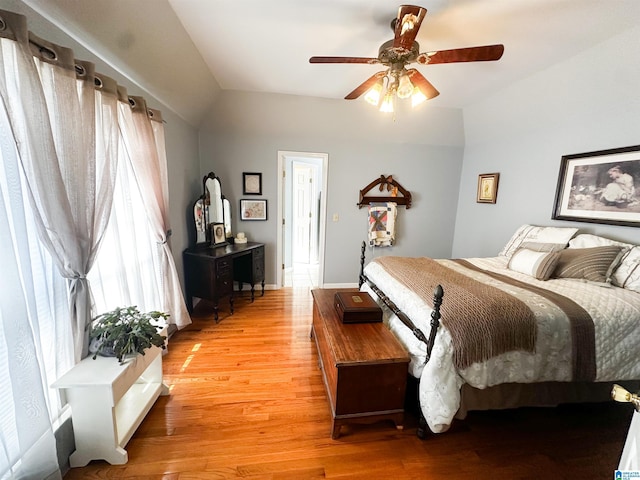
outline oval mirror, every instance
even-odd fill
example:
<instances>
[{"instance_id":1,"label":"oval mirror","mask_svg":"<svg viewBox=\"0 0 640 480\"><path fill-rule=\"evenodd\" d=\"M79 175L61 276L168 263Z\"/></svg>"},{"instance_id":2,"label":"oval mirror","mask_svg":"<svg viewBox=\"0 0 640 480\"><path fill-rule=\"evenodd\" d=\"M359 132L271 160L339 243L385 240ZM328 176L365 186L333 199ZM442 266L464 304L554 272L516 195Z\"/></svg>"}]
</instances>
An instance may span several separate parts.
<instances>
[{"instance_id":1,"label":"oval mirror","mask_svg":"<svg viewBox=\"0 0 640 480\"><path fill-rule=\"evenodd\" d=\"M229 200L223 196L223 211L224 221L225 235L227 239L232 238L233 236L231 224L231 217L232 219L231 210L231 206Z\"/></svg>"},{"instance_id":2,"label":"oval mirror","mask_svg":"<svg viewBox=\"0 0 640 480\"><path fill-rule=\"evenodd\" d=\"M230 227L231 209L230 204L226 207L223 201L224 197L222 191L220 178L216 176L212 171L203 180L203 186L204 192L203 197L204 201L203 203L205 223L205 236L208 243L213 246L226 244L231 231ZM226 210L228 210L229 221L225 220Z\"/></svg>"},{"instance_id":3,"label":"oval mirror","mask_svg":"<svg viewBox=\"0 0 640 480\"><path fill-rule=\"evenodd\" d=\"M204 201L201 196L195 203L194 206L194 216L196 232L196 243L198 244L207 242L206 227L205 212L204 205Z\"/></svg>"},{"instance_id":4,"label":"oval mirror","mask_svg":"<svg viewBox=\"0 0 640 480\"><path fill-rule=\"evenodd\" d=\"M223 213L222 198L221 185L218 177L212 178L208 177L205 183L205 193L209 200L207 213L208 223L224 223Z\"/></svg>"}]
</instances>

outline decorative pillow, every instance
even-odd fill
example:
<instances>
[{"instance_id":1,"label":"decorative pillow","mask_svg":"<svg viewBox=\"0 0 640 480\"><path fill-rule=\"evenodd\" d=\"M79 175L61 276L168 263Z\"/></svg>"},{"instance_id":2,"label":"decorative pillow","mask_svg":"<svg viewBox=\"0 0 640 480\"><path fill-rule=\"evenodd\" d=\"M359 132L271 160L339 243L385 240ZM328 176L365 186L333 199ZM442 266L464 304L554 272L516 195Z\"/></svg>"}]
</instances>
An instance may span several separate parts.
<instances>
[{"instance_id":1,"label":"decorative pillow","mask_svg":"<svg viewBox=\"0 0 640 480\"><path fill-rule=\"evenodd\" d=\"M512 237L499 254L510 258L517 249L521 247L523 242L534 242L540 244L554 244L561 248L565 248L570 240L576 233L579 229L568 227L542 227L525 224L518 228Z\"/></svg>"},{"instance_id":2,"label":"decorative pillow","mask_svg":"<svg viewBox=\"0 0 640 480\"><path fill-rule=\"evenodd\" d=\"M612 283L616 286L635 291L640 293L640 246L636 246L624 252L619 265L614 272L612 278Z\"/></svg>"},{"instance_id":3,"label":"decorative pillow","mask_svg":"<svg viewBox=\"0 0 640 480\"><path fill-rule=\"evenodd\" d=\"M560 251L560 257L552 277L561 278L566 278L585 279L592 282L609 283L613 269L618 265L623 247L613 245L588 248L568 248Z\"/></svg>"},{"instance_id":4,"label":"decorative pillow","mask_svg":"<svg viewBox=\"0 0 640 480\"><path fill-rule=\"evenodd\" d=\"M631 248L635 245L616 241L607 238L590 234L579 234L572 238L569 242L568 248L589 248L601 246L609 246L613 245Z\"/></svg>"},{"instance_id":5,"label":"decorative pillow","mask_svg":"<svg viewBox=\"0 0 640 480\"><path fill-rule=\"evenodd\" d=\"M514 271L528 275L540 280L547 280L554 271L560 256L559 251L535 251L524 248L519 248L511 257L508 264L508 268Z\"/></svg>"},{"instance_id":6,"label":"decorative pillow","mask_svg":"<svg viewBox=\"0 0 640 480\"><path fill-rule=\"evenodd\" d=\"M534 251L539 252L550 252L559 251L565 248L565 245L554 243L543 243L539 242L523 241L518 248L523 248Z\"/></svg>"},{"instance_id":7,"label":"decorative pillow","mask_svg":"<svg viewBox=\"0 0 640 480\"><path fill-rule=\"evenodd\" d=\"M640 247L629 243L620 242L596 235L586 234L579 234L569 242L569 248L587 248L599 246L607 246L611 245L620 246L624 249L619 262L614 268L611 278L611 283L616 286L640 292Z\"/></svg>"}]
</instances>

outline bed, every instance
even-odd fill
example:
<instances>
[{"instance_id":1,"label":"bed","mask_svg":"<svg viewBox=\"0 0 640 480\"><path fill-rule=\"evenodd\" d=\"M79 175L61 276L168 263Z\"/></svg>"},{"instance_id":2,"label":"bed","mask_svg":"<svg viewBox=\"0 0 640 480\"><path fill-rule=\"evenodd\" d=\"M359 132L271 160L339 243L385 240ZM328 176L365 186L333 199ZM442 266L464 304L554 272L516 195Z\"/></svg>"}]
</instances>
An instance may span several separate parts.
<instances>
[{"instance_id":1,"label":"bed","mask_svg":"<svg viewBox=\"0 0 640 480\"><path fill-rule=\"evenodd\" d=\"M417 379L420 410L422 415L419 435L423 437L427 428L436 434L447 431L455 418L465 418L467 411L607 400L614 381L636 390L640 381L640 246L618 242L599 236L578 233L577 229L522 225L496 257L456 259L439 259L379 256L365 265L365 244L361 254L360 289L370 293L383 308L385 323L410 354L409 374Z\"/></svg>"}]
</instances>

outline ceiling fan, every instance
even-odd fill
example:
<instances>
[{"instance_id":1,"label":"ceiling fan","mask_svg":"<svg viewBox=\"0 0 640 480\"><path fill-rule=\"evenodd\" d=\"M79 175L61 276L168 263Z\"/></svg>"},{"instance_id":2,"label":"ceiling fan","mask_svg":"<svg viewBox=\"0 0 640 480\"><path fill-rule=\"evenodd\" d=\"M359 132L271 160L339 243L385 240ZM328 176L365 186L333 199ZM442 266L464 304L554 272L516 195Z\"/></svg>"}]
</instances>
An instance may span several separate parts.
<instances>
[{"instance_id":1,"label":"ceiling fan","mask_svg":"<svg viewBox=\"0 0 640 480\"><path fill-rule=\"evenodd\" d=\"M440 95L438 91L416 68L407 68L407 65L414 63L421 65L466 62L491 61L501 59L505 47L501 44L425 52L421 53L419 45L415 40L421 24L427 12L424 7L409 5L401 5L396 16L391 22L391 27L394 32L394 38L382 44L377 58L367 57L314 56L309 59L310 63L334 63L381 64L388 68L373 75L346 96L347 100L356 99L366 92L365 99L370 103L380 106L382 112L393 112L394 95L400 98L412 98L413 106Z\"/></svg>"}]
</instances>

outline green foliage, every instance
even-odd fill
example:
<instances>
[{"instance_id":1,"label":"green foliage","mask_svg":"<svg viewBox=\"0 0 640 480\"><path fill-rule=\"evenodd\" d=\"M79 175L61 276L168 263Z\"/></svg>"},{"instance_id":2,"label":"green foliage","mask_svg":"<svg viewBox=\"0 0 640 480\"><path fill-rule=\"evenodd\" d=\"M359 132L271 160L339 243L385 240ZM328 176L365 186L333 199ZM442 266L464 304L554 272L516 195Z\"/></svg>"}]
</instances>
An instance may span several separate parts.
<instances>
[{"instance_id":1,"label":"green foliage","mask_svg":"<svg viewBox=\"0 0 640 480\"><path fill-rule=\"evenodd\" d=\"M166 336L157 333L163 328L152 322L168 318L169 314L156 311L141 313L135 305L128 307L120 308L101 314L94 318L90 335L91 344L90 348L94 360L98 354L117 357L121 365L127 355L144 354L147 347L156 346L164 349Z\"/></svg>"}]
</instances>

